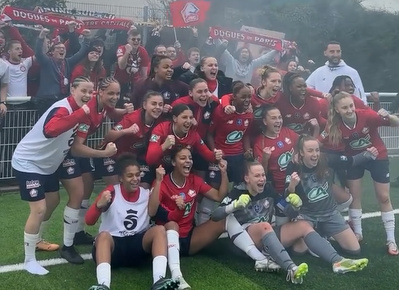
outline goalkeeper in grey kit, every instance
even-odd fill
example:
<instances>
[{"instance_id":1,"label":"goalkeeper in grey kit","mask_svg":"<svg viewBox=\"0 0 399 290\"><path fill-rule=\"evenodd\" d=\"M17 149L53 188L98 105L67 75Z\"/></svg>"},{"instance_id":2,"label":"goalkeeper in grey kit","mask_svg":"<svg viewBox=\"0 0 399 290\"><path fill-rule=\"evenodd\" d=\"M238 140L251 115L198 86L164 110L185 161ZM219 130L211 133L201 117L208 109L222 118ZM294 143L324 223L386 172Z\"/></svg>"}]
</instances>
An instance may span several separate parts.
<instances>
[{"instance_id":1,"label":"goalkeeper in grey kit","mask_svg":"<svg viewBox=\"0 0 399 290\"><path fill-rule=\"evenodd\" d=\"M331 244L319 235L307 221L301 220L287 223L274 228L270 224L274 211L272 198L275 194L272 187L266 184L266 176L263 166L257 161L247 162L245 169L245 187L235 187L229 195L223 200L221 204L212 214L211 219L215 221L226 218L226 228L230 238L236 246L242 250L255 261L255 270L276 270L280 267L288 271L287 280L295 284L301 284L308 270L307 264L303 263L297 266L292 260L284 248L291 247L293 252L304 253L309 249L331 264L334 273L343 273L361 270L367 265L368 259L353 260L344 258L338 254ZM289 207L299 209L302 202L297 194L291 193L286 198Z\"/></svg>"}]
</instances>

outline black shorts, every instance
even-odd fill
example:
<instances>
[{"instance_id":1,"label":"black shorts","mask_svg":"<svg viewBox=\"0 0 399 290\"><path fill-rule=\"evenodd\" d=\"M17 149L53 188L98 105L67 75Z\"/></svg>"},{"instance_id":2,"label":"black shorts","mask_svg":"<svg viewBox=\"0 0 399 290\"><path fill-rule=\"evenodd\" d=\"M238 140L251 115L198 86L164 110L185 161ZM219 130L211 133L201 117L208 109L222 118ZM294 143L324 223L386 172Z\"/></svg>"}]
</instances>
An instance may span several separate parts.
<instances>
[{"instance_id":1,"label":"black shorts","mask_svg":"<svg viewBox=\"0 0 399 290\"><path fill-rule=\"evenodd\" d=\"M14 169L14 172L19 186L21 198L23 200L31 202L37 201L45 199L45 193L50 192L55 192L59 191L59 181L56 173L49 175L43 175L35 173L31 173L21 172Z\"/></svg>"},{"instance_id":2,"label":"black shorts","mask_svg":"<svg viewBox=\"0 0 399 290\"><path fill-rule=\"evenodd\" d=\"M193 227L188 234L187 237L181 238L179 238L180 248L180 252L181 256L189 256L190 245L193 231L195 227L193 225Z\"/></svg>"},{"instance_id":3,"label":"black shorts","mask_svg":"<svg viewBox=\"0 0 399 290\"><path fill-rule=\"evenodd\" d=\"M241 183L244 179L244 166L243 166L245 159L243 153L238 155L233 155L224 157L227 162L227 171L229 182L232 182L236 184ZM208 169L208 181L211 183L220 184L221 180L221 175L220 170L217 164L211 164L210 162Z\"/></svg>"},{"instance_id":4,"label":"black shorts","mask_svg":"<svg viewBox=\"0 0 399 290\"><path fill-rule=\"evenodd\" d=\"M100 179L103 177L105 177L117 175L115 165L116 161L112 158L108 157L106 158L94 158L93 161L95 169L95 175L96 179Z\"/></svg>"},{"instance_id":5,"label":"black shorts","mask_svg":"<svg viewBox=\"0 0 399 290\"><path fill-rule=\"evenodd\" d=\"M69 152L68 154L63 161L59 167L57 172L58 174L59 179L72 179L80 176L85 173L93 173L94 171L94 166L91 158L87 158L73 157Z\"/></svg>"},{"instance_id":6,"label":"black shorts","mask_svg":"<svg viewBox=\"0 0 399 290\"><path fill-rule=\"evenodd\" d=\"M137 162L138 162L140 166L141 176L141 183L146 183L152 185L153 181L154 182L156 175L156 168L152 166L146 165L148 164L144 161L146 160L138 159L137 158Z\"/></svg>"},{"instance_id":7,"label":"black shorts","mask_svg":"<svg viewBox=\"0 0 399 290\"><path fill-rule=\"evenodd\" d=\"M131 236L123 237L113 237L114 245L114 249L111 255L111 264L110 262L112 268L123 267L136 267L141 265L148 260L148 259L152 255L143 249L143 238L146 232L145 232ZM96 247L94 243L92 250L92 257L95 263L96 261Z\"/></svg>"},{"instance_id":8,"label":"black shorts","mask_svg":"<svg viewBox=\"0 0 399 290\"><path fill-rule=\"evenodd\" d=\"M367 170L369 171L372 178L375 182L384 183L389 183L390 181L389 170L389 160L371 160L367 162L355 167L350 168L347 172L347 179L350 180L356 180L362 178L364 175L364 171Z\"/></svg>"}]
</instances>

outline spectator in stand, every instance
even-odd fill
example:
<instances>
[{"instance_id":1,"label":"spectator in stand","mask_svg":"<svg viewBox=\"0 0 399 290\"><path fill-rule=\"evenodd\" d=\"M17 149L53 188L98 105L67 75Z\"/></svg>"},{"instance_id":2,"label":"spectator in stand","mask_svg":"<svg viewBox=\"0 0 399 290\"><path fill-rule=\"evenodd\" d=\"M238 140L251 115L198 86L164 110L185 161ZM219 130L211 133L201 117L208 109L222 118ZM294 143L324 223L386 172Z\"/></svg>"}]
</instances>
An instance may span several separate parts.
<instances>
[{"instance_id":1,"label":"spectator in stand","mask_svg":"<svg viewBox=\"0 0 399 290\"><path fill-rule=\"evenodd\" d=\"M3 119L7 112L7 108L6 104L9 81L9 69L8 64L4 60L0 59L0 86L1 84L0 91L0 132L1 134L1 130L3 126ZM0 138L2 135L0 134Z\"/></svg>"},{"instance_id":2,"label":"spectator in stand","mask_svg":"<svg viewBox=\"0 0 399 290\"><path fill-rule=\"evenodd\" d=\"M53 44L49 51L53 54L51 57L43 53L43 44L45 37L49 32L49 29L43 28L36 43L35 52L35 56L41 67L40 70L40 83L39 90L35 99L39 115L43 114L54 102L67 96L69 92L69 81L72 70L77 64L87 53L90 42L88 37L90 36L90 30L85 29L82 33L85 39L78 53L69 58L65 58L66 53L66 49L64 44L60 42Z\"/></svg>"},{"instance_id":3,"label":"spectator in stand","mask_svg":"<svg viewBox=\"0 0 399 290\"><path fill-rule=\"evenodd\" d=\"M106 77L106 72L100 57L100 50L95 46L91 46L87 55L86 58L81 61L73 70L71 76L71 83L76 77L83 76L88 77L93 83L96 90L100 81Z\"/></svg>"},{"instance_id":4,"label":"spectator in stand","mask_svg":"<svg viewBox=\"0 0 399 290\"><path fill-rule=\"evenodd\" d=\"M228 42L227 40L221 41L221 46L225 48L220 60L222 64L226 66L225 73L226 76L232 78L234 81L239 80L245 83L250 83L253 73L255 69L267 64L273 62L275 57L278 52L274 50L262 55L255 59L253 59L250 50L245 46L238 49L233 55L227 50Z\"/></svg>"},{"instance_id":5,"label":"spectator in stand","mask_svg":"<svg viewBox=\"0 0 399 290\"><path fill-rule=\"evenodd\" d=\"M151 63L151 69L148 78L137 83L132 95L131 102L135 105L133 106L137 108L141 107L144 95L150 90L160 92L164 99L164 112L170 112L172 102L181 97L188 95L189 89L188 85L180 81L176 80L171 80L174 72L172 61L169 57L165 56L153 56Z\"/></svg>"},{"instance_id":6,"label":"spectator in stand","mask_svg":"<svg viewBox=\"0 0 399 290\"><path fill-rule=\"evenodd\" d=\"M348 65L341 59L342 55L341 47L340 43L335 41L330 41L326 46L324 52L324 56L328 59L324 66L322 66L315 70L308 78L306 82L309 87L325 93L329 92L333 82L336 77L342 75L346 75L350 76L354 84L356 89L354 93L356 96L363 100L364 103L367 104L367 99L365 94L363 85L360 77L357 71L353 68Z\"/></svg>"},{"instance_id":7,"label":"spectator in stand","mask_svg":"<svg viewBox=\"0 0 399 290\"><path fill-rule=\"evenodd\" d=\"M190 68L189 70L194 73L194 72L196 68L200 63L200 50L196 47L192 47L187 51L188 59L188 63L190 64Z\"/></svg>"},{"instance_id":8,"label":"spectator in stand","mask_svg":"<svg viewBox=\"0 0 399 290\"><path fill-rule=\"evenodd\" d=\"M148 67L150 63L150 58L146 49L141 44L141 35L139 31L135 29L133 29L128 32L127 44L119 46L117 52L117 67L115 73L115 77L121 85L121 96L120 101L117 106L119 107L125 100L125 98L130 100L132 92L134 88L134 84L141 79L145 79L147 77Z\"/></svg>"},{"instance_id":9,"label":"spectator in stand","mask_svg":"<svg viewBox=\"0 0 399 290\"><path fill-rule=\"evenodd\" d=\"M166 55L167 53L166 46L162 44L158 45L154 48L153 55L161 56L162 55Z\"/></svg>"}]
</instances>

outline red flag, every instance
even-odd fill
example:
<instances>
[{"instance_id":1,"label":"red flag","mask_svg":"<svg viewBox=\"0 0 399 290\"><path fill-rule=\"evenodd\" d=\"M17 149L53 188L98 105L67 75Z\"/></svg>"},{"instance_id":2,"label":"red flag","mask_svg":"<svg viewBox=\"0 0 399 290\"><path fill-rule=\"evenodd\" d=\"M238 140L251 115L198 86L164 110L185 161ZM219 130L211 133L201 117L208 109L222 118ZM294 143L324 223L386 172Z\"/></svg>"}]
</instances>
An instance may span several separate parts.
<instances>
[{"instance_id":1,"label":"red flag","mask_svg":"<svg viewBox=\"0 0 399 290\"><path fill-rule=\"evenodd\" d=\"M206 1L200 0L194 0L192 1L177 1L170 3L170 7L172 22L172 26L177 27L194 26L198 24L206 21L207 13L212 3Z\"/></svg>"}]
</instances>

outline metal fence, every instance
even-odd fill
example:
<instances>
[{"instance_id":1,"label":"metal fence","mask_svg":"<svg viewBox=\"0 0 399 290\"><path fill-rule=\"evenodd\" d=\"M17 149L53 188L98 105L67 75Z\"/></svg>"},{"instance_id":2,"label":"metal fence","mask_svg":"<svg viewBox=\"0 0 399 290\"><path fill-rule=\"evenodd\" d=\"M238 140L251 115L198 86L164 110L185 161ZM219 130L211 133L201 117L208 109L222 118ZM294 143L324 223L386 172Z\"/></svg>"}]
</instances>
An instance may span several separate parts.
<instances>
[{"instance_id":1,"label":"metal fence","mask_svg":"<svg viewBox=\"0 0 399 290\"><path fill-rule=\"evenodd\" d=\"M23 136L27 133L37 120L37 113L33 110L16 110L11 108L8 112L7 116L1 135L0 150L2 154L0 161L0 180L13 179L14 177L11 166L11 160L12 154L16 146ZM399 132L398 128L386 127L380 127L380 134L386 146L391 154L396 154L399 147ZM95 134L90 137L88 141L88 146L95 147L100 143L105 133L111 128L112 122L107 119ZM381 106L387 109L390 103L391 102L382 102Z\"/></svg>"}]
</instances>

